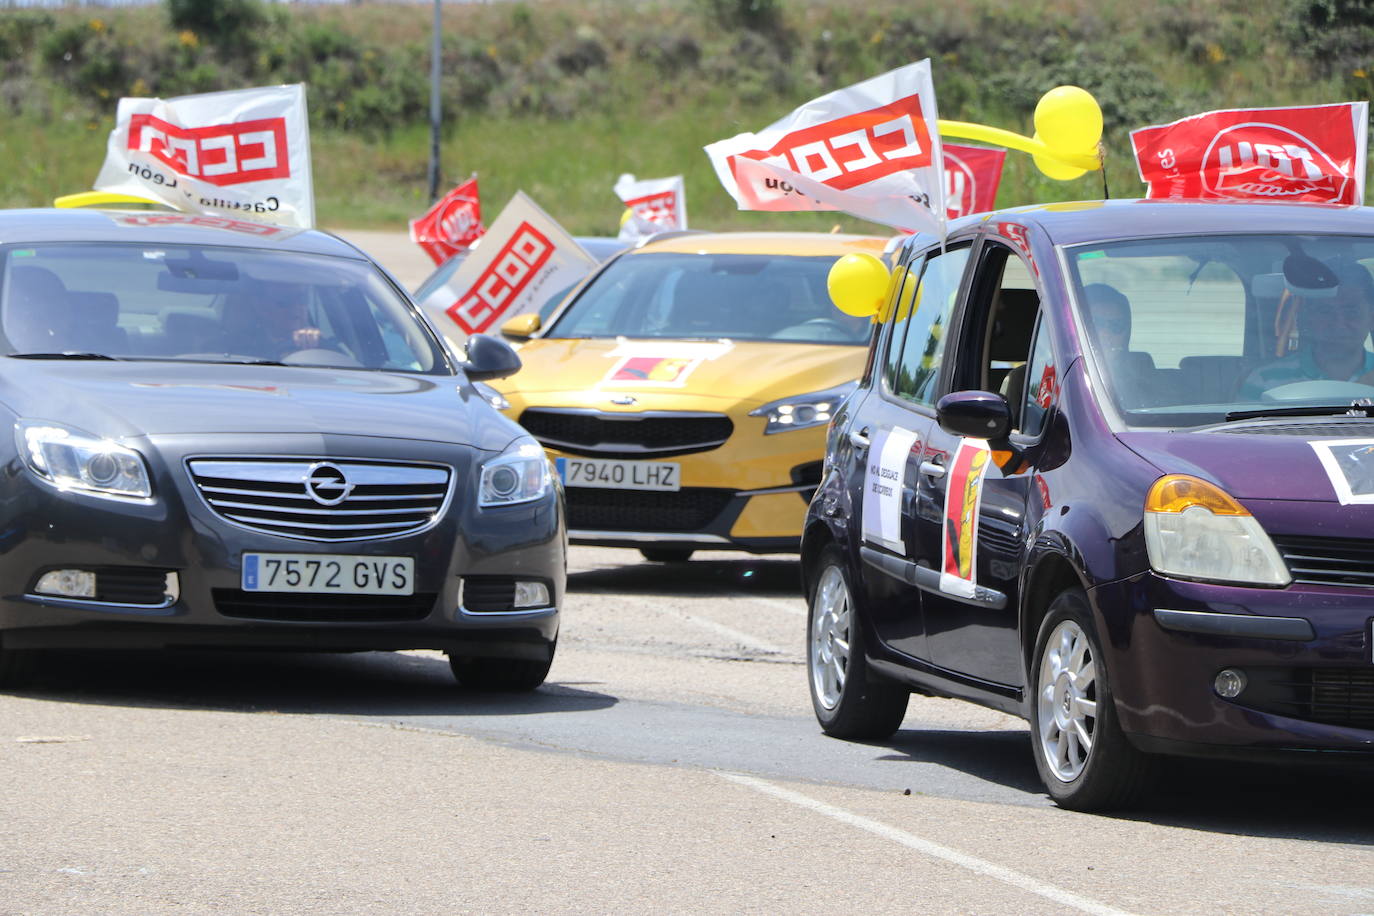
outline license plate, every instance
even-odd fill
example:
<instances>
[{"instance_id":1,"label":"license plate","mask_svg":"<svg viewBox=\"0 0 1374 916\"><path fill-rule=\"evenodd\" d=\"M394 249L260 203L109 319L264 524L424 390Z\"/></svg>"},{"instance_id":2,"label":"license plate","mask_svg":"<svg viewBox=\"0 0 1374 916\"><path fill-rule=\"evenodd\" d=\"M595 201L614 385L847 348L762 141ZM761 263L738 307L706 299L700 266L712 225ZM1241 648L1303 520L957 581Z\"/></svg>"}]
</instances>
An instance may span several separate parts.
<instances>
[{"instance_id":1,"label":"license plate","mask_svg":"<svg viewBox=\"0 0 1374 916\"><path fill-rule=\"evenodd\" d=\"M680 489L679 463L660 462L572 458L558 457L555 461L557 471L565 486L633 490L676 491Z\"/></svg>"},{"instance_id":2,"label":"license plate","mask_svg":"<svg viewBox=\"0 0 1374 916\"><path fill-rule=\"evenodd\" d=\"M410 595L414 592L414 558L408 557L305 554L244 553L242 560L242 587L245 591L331 594Z\"/></svg>"}]
</instances>

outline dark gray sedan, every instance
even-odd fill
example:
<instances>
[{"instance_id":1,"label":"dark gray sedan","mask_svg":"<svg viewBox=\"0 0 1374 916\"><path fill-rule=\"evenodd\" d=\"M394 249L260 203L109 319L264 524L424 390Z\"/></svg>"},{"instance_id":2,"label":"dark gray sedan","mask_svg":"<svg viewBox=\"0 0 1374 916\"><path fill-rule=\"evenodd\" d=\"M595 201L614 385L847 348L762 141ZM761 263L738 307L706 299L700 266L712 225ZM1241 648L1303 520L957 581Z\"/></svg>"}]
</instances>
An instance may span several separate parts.
<instances>
[{"instance_id":1,"label":"dark gray sedan","mask_svg":"<svg viewBox=\"0 0 1374 916\"><path fill-rule=\"evenodd\" d=\"M33 649L213 646L344 651L428 648L446 651L459 682L478 689L531 689L543 682L553 658L566 574L562 496L540 445L486 401L480 381L515 373L519 359L502 341L476 336L460 361L432 334L398 284L363 253L332 235L219 218L165 213L30 210L0 212L0 422L14 431L0 440L0 684L17 682L33 667Z\"/></svg>"}]
</instances>

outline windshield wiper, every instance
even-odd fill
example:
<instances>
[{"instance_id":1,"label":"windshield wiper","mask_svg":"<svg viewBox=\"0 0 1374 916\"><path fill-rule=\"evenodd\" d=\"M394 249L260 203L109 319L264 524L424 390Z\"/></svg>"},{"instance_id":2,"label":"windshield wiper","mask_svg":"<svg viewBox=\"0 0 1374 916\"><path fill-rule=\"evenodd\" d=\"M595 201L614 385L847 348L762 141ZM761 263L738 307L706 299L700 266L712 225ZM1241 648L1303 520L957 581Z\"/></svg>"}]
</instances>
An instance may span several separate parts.
<instances>
[{"instance_id":1,"label":"windshield wiper","mask_svg":"<svg viewBox=\"0 0 1374 916\"><path fill-rule=\"evenodd\" d=\"M1316 405L1285 407L1276 407L1228 412L1225 416L1226 422L1267 417L1304 416L1332 416L1367 417L1374 416L1374 400L1363 399L1342 405Z\"/></svg>"},{"instance_id":2,"label":"windshield wiper","mask_svg":"<svg viewBox=\"0 0 1374 916\"><path fill-rule=\"evenodd\" d=\"M116 361L120 358L101 353L73 351L66 351L62 352L36 352L7 354L13 358L43 360L107 360Z\"/></svg>"}]
</instances>

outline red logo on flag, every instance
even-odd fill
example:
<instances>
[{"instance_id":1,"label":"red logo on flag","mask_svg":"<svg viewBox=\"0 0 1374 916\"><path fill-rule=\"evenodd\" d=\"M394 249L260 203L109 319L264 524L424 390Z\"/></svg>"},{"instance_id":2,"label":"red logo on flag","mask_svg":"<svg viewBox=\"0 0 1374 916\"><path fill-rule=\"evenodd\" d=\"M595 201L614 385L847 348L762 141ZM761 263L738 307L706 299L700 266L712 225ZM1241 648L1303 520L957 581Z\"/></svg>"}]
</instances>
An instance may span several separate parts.
<instances>
[{"instance_id":1,"label":"red logo on flag","mask_svg":"<svg viewBox=\"0 0 1374 916\"><path fill-rule=\"evenodd\" d=\"M124 214L116 217L117 221L126 225L145 227L171 225L188 225L228 230L263 237L268 237L289 231L287 227L265 223L247 221L215 216L172 213L148 213L146 214Z\"/></svg>"},{"instance_id":2,"label":"red logo on flag","mask_svg":"<svg viewBox=\"0 0 1374 916\"><path fill-rule=\"evenodd\" d=\"M180 174L219 186L291 177L285 118L273 118L194 128L181 127L147 114L133 114L130 119L128 150L148 153Z\"/></svg>"},{"instance_id":3,"label":"red logo on flag","mask_svg":"<svg viewBox=\"0 0 1374 916\"><path fill-rule=\"evenodd\" d=\"M480 333L492 326L519 298L539 269L547 263L554 251L554 245L530 223L523 222L466 294L446 310L446 314L468 334Z\"/></svg>"},{"instance_id":4,"label":"red logo on flag","mask_svg":"<svg viewBox=\"0 0 1374 916\"><path fill-rule=\"evenodd\" d=\"M847 190L895 173L931 165L931 143L918 95L912 95L885 106L844 116L824 123L803 128L786 135L768 150L752 150L739 155L755 160L769 161L837 189ZM730 157L732 170L739 176L734 164L735 157Z\"/></svg>"},{"instance_id":5,"label":"red logo on flag","mask_svg":"<svg viewBox=\"0 0 1374 916\"><path fill-rule=\"evenodd\" d=\"M1141 177L1149 186L1149 198L1187 198L1358 204L1363 196L1363 127L1356 126L1366 120L1362 102L1297 108L1209 112L1166 125L1141 129L1131 133Z\"/></svg>"},{"instance_id":6,"label":"red logo on flag","mask_svg":"<svg viewBox=\"0 0 1374 916\"><path fill-rule=\"evenodd\" d=\"M453 189L436 203L420 218L411 222L411 236L426 252L437 265L459 252L465 251L486 232L481 223L480 197L476 178L471 178Z\"/></svg>"},{"instance_id":7,"label":"red logo on flag","mask_svg":"<svg viewBox=\"0 0 1374 916\"><path fill-rule=\"evenodd\" d=\"M994 209L997 190L1000 182L1006 151L949 144L943 146L943 157L946 176L946 213L950 219Z\"/></svg>"},{"instance_id":8,"label":"red logo on flag","mask_svg":"<svg viewBox=\"0 0 1374 916\"><path fill-rule=\"evenodd\" d=\"M651 223L674 226L678 225L678 205L676 192L671 190L627 200L626 204L636 216Z\"/></svg>"}]
</instances>

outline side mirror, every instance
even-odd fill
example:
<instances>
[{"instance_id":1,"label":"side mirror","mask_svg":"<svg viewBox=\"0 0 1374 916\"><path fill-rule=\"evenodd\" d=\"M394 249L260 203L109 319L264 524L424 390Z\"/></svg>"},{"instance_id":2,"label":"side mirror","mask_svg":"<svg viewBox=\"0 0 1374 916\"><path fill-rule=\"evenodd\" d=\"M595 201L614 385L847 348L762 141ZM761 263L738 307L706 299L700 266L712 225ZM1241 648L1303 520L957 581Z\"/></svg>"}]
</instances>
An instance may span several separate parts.
<instances>
[{"instance_id":1,"label":"side mirror","mask_svg":"<svg viewBox=\"0 0 1374 916\"><path fill-rule=\"evenodd\" d=\"M941 398L937 404L937 422L944 431L957 436L992 440L1005 438L1011 426L1010 409L1006 400L1002 395L985 391L970 390L950 393Z\"/></svg>"},{"instance_id":2,"label":"side mirror","mask_svg":"<svg viewBox=\"0 0 1374 916\"><path fill-rule=\"evenodd\" d=\"M525 313L513 317L502 324L499 331L503 336L520 340L528 339L542 327L541 317L535 313Z\"/></svg>"},{"instance_id":3,"label":"side mirror","mask_svg":"<svg viewBox=\"0 0 1374 916\"><path fill-rule=\"evenodd\" d=\"M513 348L506 342L497 338L481 334L470 336L466 343L466 359L459 365L470 381L481 381L508 377L518 372L522 365L520 358Z\"/></svg>"}]
</instances>

